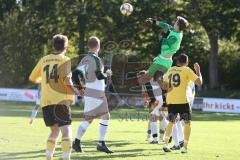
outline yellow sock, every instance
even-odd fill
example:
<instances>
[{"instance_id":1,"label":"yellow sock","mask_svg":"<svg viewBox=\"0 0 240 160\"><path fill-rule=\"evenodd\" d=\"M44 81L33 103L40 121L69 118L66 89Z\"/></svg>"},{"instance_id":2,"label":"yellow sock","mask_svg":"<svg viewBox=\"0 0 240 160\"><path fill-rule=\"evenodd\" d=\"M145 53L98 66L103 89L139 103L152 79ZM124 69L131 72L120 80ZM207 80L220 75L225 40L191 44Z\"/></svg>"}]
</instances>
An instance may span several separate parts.
<instances>
[{"instance_id":1,"label":"yellow sock","mask_svg":"<svg viewBox=\"0 0 240 160\"><path fill-rule=\"evenodd\" d=\"M171 134L172 133L172 129L174 124L173 122L169 122L165 132L165 140L164 138L165 142L166 146L167 145Z\"/></svg>"},{"instance_id":2,"label":"yellow sock","mask_svg":"<svg viewBox=\"0 0 240 160\"><path fill-rule=\"evenodd\" d=\"M47 141L46 154L46 159L48 160L52 160L53 154L55 150L56 142L56 140L54 139L49 138Z\"/></svg>"},{"instance_id":3,"label":"yellow sock","mask_svg":"<svg viewBox=\"0 0 240 160\"><path fill-rule=\"evenodd\" d=\"M184 147L187 148L188 143L191 131L191 129L190 122L186 123L185 121L184 128Z\"/></svg>"},{"instance_id":4,"label":"yellow sock","mask_svg":"<svg viewBox=\"0 0 240 160\"><path fill-rule=\"evenodd\" d=\"M63 137L61 145L63 154L63 160L70 160L70 156L72 147L72 143L70 138L68 137L64 138Z\"/></svg>"}]
</instances>

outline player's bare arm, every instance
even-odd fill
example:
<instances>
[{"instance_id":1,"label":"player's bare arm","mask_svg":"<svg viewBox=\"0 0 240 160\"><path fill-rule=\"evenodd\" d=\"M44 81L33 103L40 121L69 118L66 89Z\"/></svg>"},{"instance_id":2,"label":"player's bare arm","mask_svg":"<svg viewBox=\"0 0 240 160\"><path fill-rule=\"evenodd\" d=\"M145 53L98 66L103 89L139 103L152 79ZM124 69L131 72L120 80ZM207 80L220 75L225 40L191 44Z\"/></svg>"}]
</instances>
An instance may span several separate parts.
<instances>
[{"instance_id":1,"label":"player's bare arm","mask_svg":"<svg viewBox=\"0 0 240 160\"><path fill-rule=\"evenodd\" d=\"M194 69L196 73L199 78L195 81L195 84L200 87L203 83L203 81L200 69L200 65L197 63L194 64Z\"/></svg>"}]
</instances>

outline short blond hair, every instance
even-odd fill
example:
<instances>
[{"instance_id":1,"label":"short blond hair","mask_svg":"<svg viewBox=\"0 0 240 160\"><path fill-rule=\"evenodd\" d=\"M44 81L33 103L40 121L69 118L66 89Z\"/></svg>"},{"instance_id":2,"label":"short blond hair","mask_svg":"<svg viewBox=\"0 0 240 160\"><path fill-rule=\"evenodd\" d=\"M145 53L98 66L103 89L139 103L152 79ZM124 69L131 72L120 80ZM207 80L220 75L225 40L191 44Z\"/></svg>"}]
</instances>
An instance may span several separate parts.
<instances>
[{"instance_id":1,"label":"short blond hair","mask_svg":"<svg viewBox=\"0 0 240 160\"><path fill-rule=\"evenodd\" d=\"M91 36L88 40L87 46L89 47L87 48L93 49L100 45L100 41L98 37L94 36Z\"/></svg>"},{"instance_id":2,"label":"short blond hair","mask_svg":"<svg viewBox=\"0 0 240 160\"><path fill-rule=\"evenodd\" d=\"M68 45L68 40L67 36L59 34L57 34L53 36L53 47L55 51L60 52L64 51L67 47Z\"/></svg>"}]
</instances>

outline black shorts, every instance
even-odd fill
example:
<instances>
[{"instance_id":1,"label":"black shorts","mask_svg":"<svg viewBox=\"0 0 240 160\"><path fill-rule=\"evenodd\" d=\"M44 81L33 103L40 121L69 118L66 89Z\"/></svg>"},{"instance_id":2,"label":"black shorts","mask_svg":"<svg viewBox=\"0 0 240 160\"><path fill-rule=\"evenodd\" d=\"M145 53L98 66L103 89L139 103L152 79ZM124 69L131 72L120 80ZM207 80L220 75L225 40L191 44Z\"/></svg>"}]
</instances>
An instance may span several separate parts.
<instances>
[{"instance_id":1,"label":"black shorts","mask_svg":"<svg viewBox=\"0 0 240 160\"><path fill-rule=\"evenodd\" d=\"M46 126L52 126L56 124L58 124L59 127L66 125L70 125L72 121L71 118L71 111L70 107L65 105L59 104L57 105L49 105L42 108L44 121Z\"/></svg>"},{"instance_id":2,"label":"black shorts","mask_svg":"<svg viewBox=\"0 0 240 160\"><path fill-rule=\"evenodd\" d=\"M188 103L184 104L169 104L168 107L168 117L169 121L173 121L176 120L176 119L179 113L180 117L180 120L191 120L191 112L190 107Z\"/></svg>"}]
</instances>

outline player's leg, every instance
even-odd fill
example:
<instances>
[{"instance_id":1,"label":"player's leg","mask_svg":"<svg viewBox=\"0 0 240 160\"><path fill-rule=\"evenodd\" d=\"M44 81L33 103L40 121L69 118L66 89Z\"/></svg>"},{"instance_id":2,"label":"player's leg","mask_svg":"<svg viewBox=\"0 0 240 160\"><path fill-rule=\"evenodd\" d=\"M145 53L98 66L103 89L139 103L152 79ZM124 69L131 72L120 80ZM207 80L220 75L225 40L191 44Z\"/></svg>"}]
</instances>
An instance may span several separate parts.
<instances>
[{"instance_id":1,"label":"player's leg","mask_svg":"<svg viewBox=\"0 0 240 160\"><path fill-rule=\"evenodd\" d=\"M52 160L53 158L54 153L57 139L59 134L60 130L55 119L54 114L54 106L46 106L42 108L43 116L44 121L46 126L49 127L50 127L51 131L47 141L46 144L46 154L45 152L46 158L48 160Z\"/></svg>"},{"instance_id":2,"label":"player's leg","mask_svg":"<svg viewBox=\"0 0 240 160\"><path fill-rule=\"evenodd\" d=\"M178 126L177 128L178 119L177 122L174 124L172 132L172 136L173 140L175 143L175 144L172 148L171 146L171 150L180 150L180 147L178 133Z\"/></svg>"},{"instance_id":3,"label":"player's leg","mask_svg":"<svg viewBox=\"0 0 240 160\"><path fill-rule=\"evenodd\" d=\"M169 152L171 151L168 145L170 137L172 133L173 126L175 123L176 118L178 113L177 108L175 105L168 105L168 116L169 122L166 129L165 134L164 142L165 144L163 145L163 149L165 152Z\"/></svg>"},{"instance_id":4,"label":"player's leg","mask_svg":"<svg viewBox=\"0 0 240 160\"><path fill-rule=\"evenodd\" d=\"M102 112L101 114L100 112L100 117L101 119L99 125L99 143L97 145L97 150L102 152L109 153L113 153L113 151L109 149L106 145L105 140L106 142L106 137L109 124L110 117L110 113L108 112Z\"/></svg>"},{"instance_id":5,"label":"player's leg","mask_svg":"<svg viewBox=\"0 0 240 160\"><path fill-rule=\"evenodd\" d=\"M152 137L153 139L151 143L153 144L157 144L158 142L158 135L157 120L157 115L153 113L152 115L151 113L151 129Z\"/></svg>"},{"instance_id":6,"label":"player's leg","mask_svg":"<svg viewBox=\"0 0 240 160\"><path fill-rule=\"evenodd\" d=\"M165 129L162 124L161 121L162 120L163 120L162 114L160 117L159 115L159 123L160 121L159 126L159 142L164 142L163 136L164 138Z\"/></svg>"},{"instance_id":7,"label":"player's leg","mask_svg":"<svg viewBox=\"0 0 240 160\"><path fill-rule=\"evenodd\" d=\"M63 125L65 126L61 126L60 128L62 135L61 147L62 149L63 154L62 156L63 160L70 160L72 147L72 130L71 125Z\"/></svg>"},{"instance_id":8,"label":"player's leg","mask_svg":"<svg viewBox=\"0 0 240 160\"><path fill-rule=\"evenodd\" d=\"M109 149L106 145L105 141L106 137L109 124L110 117L110 113L109 112L107 98L105 97L102 98L102 103L99 107L97 112L100 114L101 122L100 121L99 132L99 143L97 145L97 150L102 152L109 153L113 153L113 151Z\"/></svg>"},{"instance_id":9,"label":"player's leg","mask_svg":"<svg viewBox=\"0 0 240 160\"><path fill-rule=\"evenodd\" d=\"M83 150L81 146L81 142L80 144L82 138L90 124L91 124L94 118L94 116L86 115L85 114L85 118L83 122L79 125L77 133L75 139L73 143L73 146L72 146L75 151L78 152L83 152Z\"/></svg>"},{"instance_id":10,"label":"player's leg","mask_svg":"<svg viewBox=\"0 0 240 160\"><path fill-rule=\"evenodd\" d=\"M62 136L61 146L63 154L62 156L63 160L70 160L72 147L72 134L71 121L72 123L71 116L71 111L70 106L64 105L59 104L54 106L54 114L55 120L56 120L61 132Z\"/></svg>"},{"instance_id":11,"label":"player's leg","mask_svg":"<svg viewBox=\"0 0 240 160\"><path fill-rule=\"evenodd\" d=\"M46 148L46 159L48 160L52 160L53 158L54 153L57 139L59 135L60 130L57 124L54 125L50 127L51 131L51 132L48 138Z\"/></svg>"},{"instance_id":12,"label":"player's leg","mask_svg":"<svg viewBox=\"0 0 240 160\"><path fill-rule=\"evenodd\" d=\"M181 119L185 120L184 121L184 144L181 152L183 153L187 153L187 148L191 132L191 110L189 104L184 104L182 107L182 112L180 114Z\"/></svg>"},{"instance_id":13,"label":"player's leg","mask_svg":"<svg viewBox=\"0 0 240 160\"><path fill-rule=\"evenodd\" d=\"M150 142L151 138L151 119L149 119L147 125L147 136L146 141Z\"/></svg>"},{"instance_id":14,"label":"player's leg","mask_svg":"<svg viewBox=\"0 0 240 160\"><path fill-rule=\"evenodd\" d=\"M183 147L184 141L183 127L182 121L179 121L176 123L178 131L179 143L180 147Z\"/></svg>"}]
</instances>

